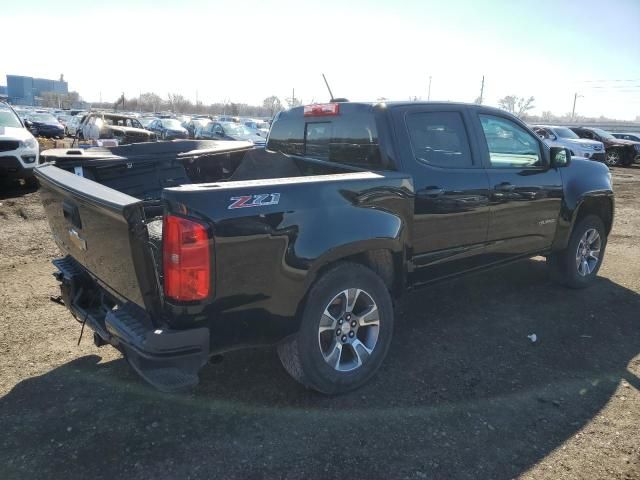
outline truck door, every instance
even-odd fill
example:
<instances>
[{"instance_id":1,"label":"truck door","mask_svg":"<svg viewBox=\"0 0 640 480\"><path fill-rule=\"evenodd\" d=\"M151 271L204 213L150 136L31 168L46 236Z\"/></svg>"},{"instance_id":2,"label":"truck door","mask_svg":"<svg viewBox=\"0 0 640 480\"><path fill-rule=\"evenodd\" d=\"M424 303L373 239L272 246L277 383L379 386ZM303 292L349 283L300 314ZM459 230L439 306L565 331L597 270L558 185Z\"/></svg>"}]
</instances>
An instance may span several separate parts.
<instances>
[{"instance_id":1,"label":"truck door","mask_svg":"<svg viewBox=\"0 0 640 480\"><path fill-rule=\"evenodd\" d=\"M551 246L555 233L563 195L562 179L559 170L549 167L549 159L543 142L527 129L507 115L479 113L476 118L478 129L483 140L483 157L488 173L491 189L490 204L491 216L488 240L488 250L492 255L492 260L499 261L510 257L540 252Z\"/></svg>"},{"instance_id":2,"label":"truck door","mask_svg":"<svg viewBox=\"0 0 640 480\"><path fill-rule=\"evenodd\" d=\"M419 283L482 265L489 220L489 186L487 174L482 164L477 145L472 139L469 114L459 107L443 105L417 105L394 110L395 131L398 136L397 147L401 156L403 169L412 174L414 179L415 197L413 232L413 256L409 265L414 269L412 281Z\"/></svg>"}]
</instances>

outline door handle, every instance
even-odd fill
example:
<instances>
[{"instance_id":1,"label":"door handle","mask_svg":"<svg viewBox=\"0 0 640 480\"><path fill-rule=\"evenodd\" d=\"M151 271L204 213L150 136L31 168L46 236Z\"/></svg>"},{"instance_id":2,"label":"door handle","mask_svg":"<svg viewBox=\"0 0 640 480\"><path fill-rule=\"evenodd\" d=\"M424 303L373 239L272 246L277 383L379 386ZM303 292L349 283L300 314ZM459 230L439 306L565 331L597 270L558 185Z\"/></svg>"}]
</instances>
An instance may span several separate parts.
<instances>
[{"instance_id":1,"label":"door handle","mask_svg":"<svg viewBox=\"0 0 640 480\"><path fill-rule=\"evenodd\" d=\"M418 195L421 196L425 197L434 198L438 197L444 194L444 189L435 186L431 186L418 191Z\"/></svg>"},{"instance_id":2,"label":"door handle","mask_svg":"<svg viewBox=\"0 0 640 480\"><path fill-rule=\"evenodd\" d=\"M512 192L515 190L516 186L508 182L502 182L494 187L495 190L502 192Z\"/></svg>"}]
</instances>

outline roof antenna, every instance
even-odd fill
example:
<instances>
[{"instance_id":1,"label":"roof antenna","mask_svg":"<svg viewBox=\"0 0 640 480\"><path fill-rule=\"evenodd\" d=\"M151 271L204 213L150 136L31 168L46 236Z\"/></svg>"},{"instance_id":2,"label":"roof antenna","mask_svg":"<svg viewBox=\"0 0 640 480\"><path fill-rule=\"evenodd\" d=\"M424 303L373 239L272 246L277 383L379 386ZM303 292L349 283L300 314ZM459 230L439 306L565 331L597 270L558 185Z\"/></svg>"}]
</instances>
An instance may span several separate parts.
<instances>
[{"instance_id":1,"label":"roof antenna","mask_svg":"<svg viewBox=\"0 0 640 480\"><path fill-rule=\"evenodd\" d=\"M329 92L330 96L330 101L331 103L344 102L348 102L349 100L345 98L339 97L341 98L335 98L333 95L325 75L323 73L322 75L325 83Z\"/></svg>"},{"instance_id":2,"label":"roof antenna","mask_svg":"<svg viewBox=\"0 0 640 480\"><path fill-rule=\"evenodd\" d=\"M330 101L332 102L334 101L334 97L331 90L327 80L324 74L325 73L322 73L322 77L323 77L325 83L330 95Z\"/></svg>"}]
</instances>

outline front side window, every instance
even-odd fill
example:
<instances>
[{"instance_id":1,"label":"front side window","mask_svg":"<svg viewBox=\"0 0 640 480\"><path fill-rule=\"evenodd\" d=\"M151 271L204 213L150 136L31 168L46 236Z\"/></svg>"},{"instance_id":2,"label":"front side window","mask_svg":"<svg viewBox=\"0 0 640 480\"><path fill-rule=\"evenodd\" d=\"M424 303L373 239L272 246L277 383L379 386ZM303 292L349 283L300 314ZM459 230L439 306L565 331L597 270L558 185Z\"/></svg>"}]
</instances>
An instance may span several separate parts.
<instances>
[{"instance_id":1,"label":"front side window","mask_svg":"<svg viewBox=\"0 0 640 480\"><path fill-rule=\"evenodd\" d=\"M535 167L543 165L539 143L534 136L516 123L502 117L479 114L482 127L488 147L491 166L495 168L512 168Z\"/></svg>"},{"instance_id":2,"label":"front side window","mask_svg":"<svg viewBox=\"0 0 640 480\"><path fill-rule=\"evenodd\" d=\"M419 162L435 166L449 168L467 168L472 166L472 159L466 131L461 115L457 112L421 112L407 115L406 122L411 144L415 157Z\"/></svg>"}]
</instances>

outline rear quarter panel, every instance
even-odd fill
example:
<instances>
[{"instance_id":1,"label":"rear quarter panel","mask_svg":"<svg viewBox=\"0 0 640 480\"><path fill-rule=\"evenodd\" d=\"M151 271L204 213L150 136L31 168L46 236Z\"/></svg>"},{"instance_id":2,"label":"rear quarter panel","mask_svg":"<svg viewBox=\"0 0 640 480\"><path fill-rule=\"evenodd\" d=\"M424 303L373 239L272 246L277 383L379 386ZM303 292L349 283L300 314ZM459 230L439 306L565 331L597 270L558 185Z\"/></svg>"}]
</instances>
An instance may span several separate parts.
<instances>
[{"instance_id":1,"label":"rear quarter panel","mask_svg":"<svg viewBox=\"0 0 640 480\"><path fill-rule=\"evenodd\" d=\"M411 239L410 220L413 209L413 185L407 174L385 172L381 174L364 172L344 175L330 175L261 181L233 182L166 189L164 195L169 212L200 218L213 226L215 250L215 272L214 299L203 308L202 314L212 331L212 351L222 351L231 346L274 343L297 330L296 315L306 293L323 266L351 255L374 249L386 249L401 254ZM229 209L239 197L278 193L279 200L277 204ZM188 310L175 305L173 315L179 319L181 312L188 314Z\"/></svg>"}]
</instances>

